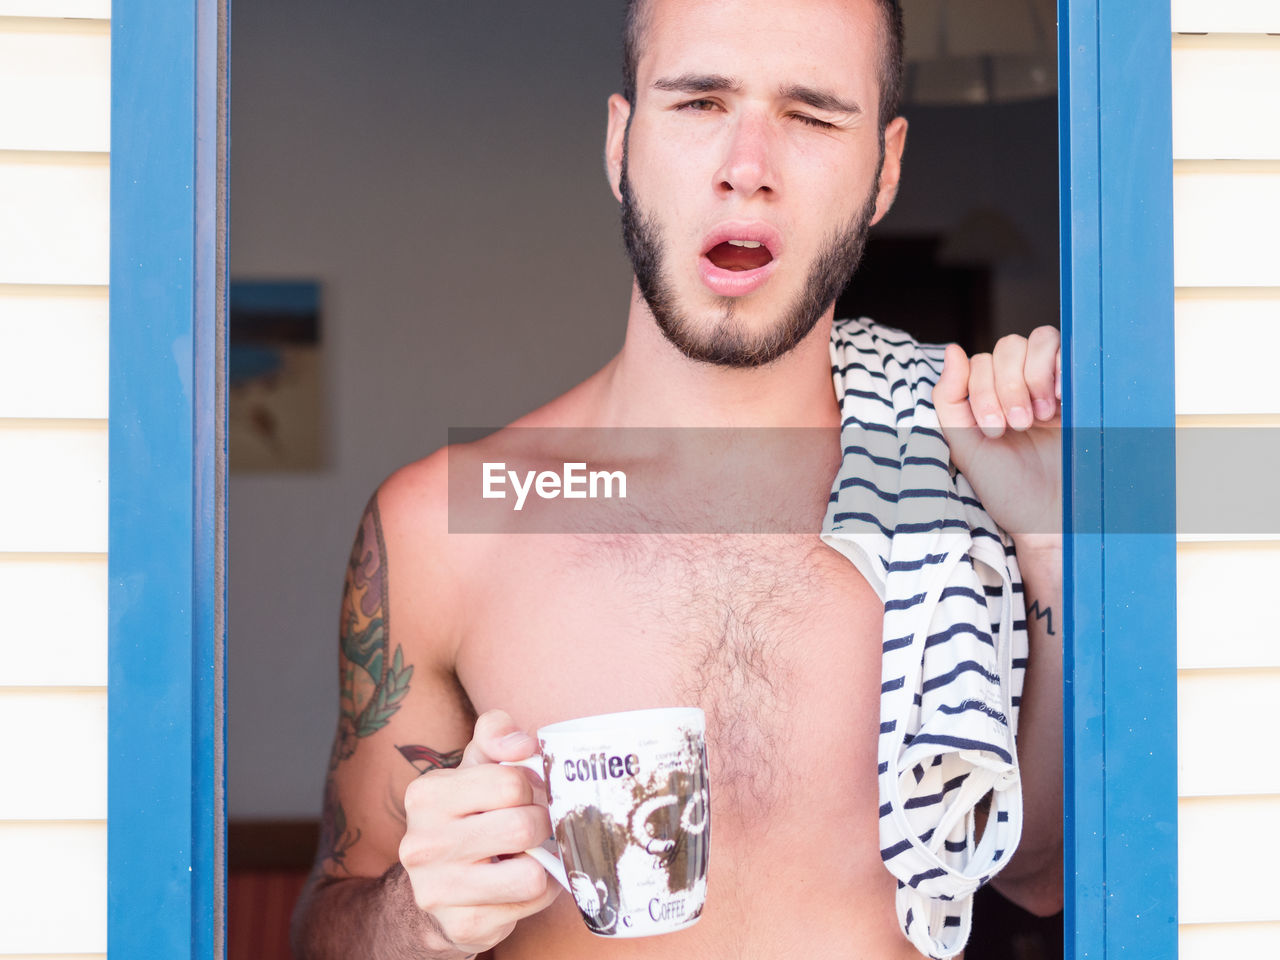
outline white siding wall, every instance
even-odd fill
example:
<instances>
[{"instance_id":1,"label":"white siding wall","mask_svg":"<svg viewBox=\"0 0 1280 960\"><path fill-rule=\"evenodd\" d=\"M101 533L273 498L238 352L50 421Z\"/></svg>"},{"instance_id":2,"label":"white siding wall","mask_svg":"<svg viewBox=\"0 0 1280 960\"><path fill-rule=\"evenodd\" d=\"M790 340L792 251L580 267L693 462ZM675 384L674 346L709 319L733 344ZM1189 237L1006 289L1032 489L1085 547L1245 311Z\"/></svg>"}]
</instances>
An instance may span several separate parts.
<instances>
[{"instance_id":1,"label":"white siding wall","mask_svg":"<svg viewBox=\"0 0 1280 960\"><path fill-rule=\"evenodd\" d=\"M1280 131L1274 98L1280 89L1280 35L1280 5L1275 0L1172 0L1175 217L1176 347L1176 404L1180 425L1223 429L1235 425L1280 425L1280 240ZM1271 865L1280 857L1280 775L1269 740L1280 695L1280 631L1262 601L1275 596L1280 579L1280 539L1183 539L1178 550L1179 915L1181 960L1273 956L1280 938L1280 900Z\"/></svg>"},{"instance_id":2,"label":"white siding wall","mask_svg":"<svg viewBox=\"0 0 1280 960\"><path fill-rule=\"evenodd\" d=\"M107 500L109 33L109 0L0 0L0 678L0 959L83 960L106 955L107 682Z\"/></svg>"}]
</instances>

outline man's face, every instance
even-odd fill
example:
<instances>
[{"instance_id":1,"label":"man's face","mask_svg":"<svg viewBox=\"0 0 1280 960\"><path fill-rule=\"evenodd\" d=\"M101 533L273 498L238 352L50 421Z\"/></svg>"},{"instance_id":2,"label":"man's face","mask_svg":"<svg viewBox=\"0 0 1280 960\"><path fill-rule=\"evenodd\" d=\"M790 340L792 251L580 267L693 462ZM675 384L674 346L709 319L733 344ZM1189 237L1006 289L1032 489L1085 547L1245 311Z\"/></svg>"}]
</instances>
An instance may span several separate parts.
<instances>
[{"instance_id":1,"label":"man's face","mask_svg":"<svg viewBox=\"0 0 1280 960\"><path fill-rule=\"evenodd\" d=\"M766 0L651 0L650 21L641 43L636 100L629 114L621 97L611 100L609 162L623 210L624 233L640 288L660 328L688 357L731 366L755 366L772 361L797 345L825 313L856 266L869 225L883 215L895 195L905 122L891 124L882 150L877 119L881 18L875 0L801 0L784 4Z\"/></svg>"}]
</instances>

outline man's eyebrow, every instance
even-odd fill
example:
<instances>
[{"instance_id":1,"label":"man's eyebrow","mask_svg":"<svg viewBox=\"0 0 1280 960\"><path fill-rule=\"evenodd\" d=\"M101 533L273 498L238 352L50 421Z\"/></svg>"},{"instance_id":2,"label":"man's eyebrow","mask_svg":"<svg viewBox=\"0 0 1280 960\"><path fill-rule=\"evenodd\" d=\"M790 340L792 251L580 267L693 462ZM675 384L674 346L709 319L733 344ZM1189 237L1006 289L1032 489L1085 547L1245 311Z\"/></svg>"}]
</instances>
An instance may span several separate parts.
<instances>
[{"instance_id":1,"label":"man's eyebrow","mask_svg":"<svg viewBox=\"0 0 1280 960\"><path fill-rule=\"evenodd\" d=\"M741 82L732 78L721 75L683 74L678 76L658 79L652 85L654 89L666 91L694 94L724 91L735 92L741 89Z\"/></svg>"},{"instance_id":2,"label":"man's eyebrow","mask_svg":"<svg viewBox=\"0 0 1280 960\"><path fill-rule=\"evenodd\" d=\"M790 85L780 89L779 94L783 99L801 102L819 110L851 114L861 114L861 108L857 103L843 100L831 93L800 85Z\"/></svg>"}]
</instances>

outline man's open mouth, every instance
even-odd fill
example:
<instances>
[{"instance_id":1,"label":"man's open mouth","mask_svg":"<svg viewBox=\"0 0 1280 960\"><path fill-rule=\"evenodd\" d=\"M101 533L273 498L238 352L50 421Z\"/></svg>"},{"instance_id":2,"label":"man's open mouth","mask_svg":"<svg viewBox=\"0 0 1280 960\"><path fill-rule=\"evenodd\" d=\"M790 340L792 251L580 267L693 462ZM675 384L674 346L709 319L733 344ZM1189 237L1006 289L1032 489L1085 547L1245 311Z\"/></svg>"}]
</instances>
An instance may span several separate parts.
<instances>
[{"instance_id":1,"label":"man's open mouth","mask_svg":"<svg viewBox=\"0 0 1280 960\"><path fill-rule=\"evenodd\" d=\"M763 267L772 261L773 257L769 250L762 242L754 240L731 239L720 243L708 250L705 255L712 264L721 269L737 272L753 270Z\"/></svg>"},{"instance_id":2,"label":"man's open mouth","mask_svg":"<svg viewBox=\"0 0 1280 960\"><path fill-rule=\"evenodd\" d=\"M753 293L767 283L780 263L779 256L783 250L783 241L780 232L770 224L759 220L724 221L703 238L703 254L698 258L698 270L701 280L714 294L724 297L741 297Z\"/></svg>"}]
</instances>

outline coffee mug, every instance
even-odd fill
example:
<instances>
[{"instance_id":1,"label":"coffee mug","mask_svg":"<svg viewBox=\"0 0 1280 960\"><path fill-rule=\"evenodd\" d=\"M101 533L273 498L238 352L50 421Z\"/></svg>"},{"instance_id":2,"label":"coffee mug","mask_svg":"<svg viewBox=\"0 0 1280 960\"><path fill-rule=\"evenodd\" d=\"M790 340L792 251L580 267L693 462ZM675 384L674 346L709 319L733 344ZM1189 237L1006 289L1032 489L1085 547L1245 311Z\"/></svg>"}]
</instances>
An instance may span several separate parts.
<instances>
[{"instance_id":1,"label":"coffee mug","mask_svg":"<svg viewBox=\"0 0 1280 960\"><path fill-rule=\"evenodd\" d=\"M710 805L703 710L695 708L662 708L601 715L551 724L537 730L541 754L518 763L541 775L546 783L554 838L528 852L572 895L589 930L603 937L631 938L673 932L695 923L705 903L710 826Z\"/></svg>"}]
</instances>

